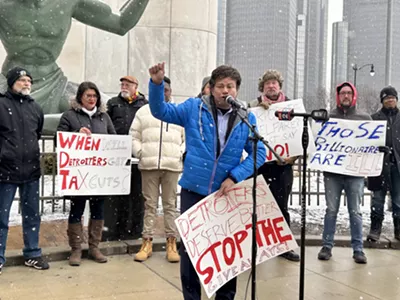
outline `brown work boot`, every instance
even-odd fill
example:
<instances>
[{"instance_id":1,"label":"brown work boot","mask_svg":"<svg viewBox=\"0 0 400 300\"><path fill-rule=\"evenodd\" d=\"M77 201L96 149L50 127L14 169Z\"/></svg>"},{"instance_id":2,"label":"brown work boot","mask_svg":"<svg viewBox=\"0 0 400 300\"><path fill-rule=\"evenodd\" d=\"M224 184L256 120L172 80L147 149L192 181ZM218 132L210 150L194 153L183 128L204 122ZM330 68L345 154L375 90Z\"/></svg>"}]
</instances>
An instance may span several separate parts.
<instances>
[{"instance_id":1,"label":"brown work boot","mask_svg":"<svg viewBox=\"0 0 400 300\"><path fill-rule=\"evenodd\" d=\"M74 266L80 266L81 262L82 253L82 249L81 245L82 241L82 234L83 232L81 223L77 223L71 224L69 222L67 232L69 240L69 244L71 248L71 253L69 259L69 265Z\"/></svg>"},{"instance_id":2,"label":"brown work boot","mask_svg":"<svg viewBox=\"0 0 400 300\"><path fill-rule=\"evenodd\" d=\"M102 238L102 233L104 225L104 220L98 220L90 219L89 224L88 230L89 240L89 258L91 258L95 261L99 263L105 263L107 262L107 258L103 255L98 247L99 244Z\"/></svg>"},{"instance_id":3,"label":"brown work boot","mask_svg":"<svg viewBox=\"0 0 400 300\"><path fill-rule=\"evenodd\" d=\"M140 262L146 261L152 254L152 240L148 238L144 239L143 240L142 245L140 251L135 255L134 260Z\"/></svg>"},{"instance_id":4,"label":"brown work boot","mask_svg":"<svg viewBox=\"0 0 400 300\"><path fill-rule=\"evenodd\" d=\"M167 239L166 252L166 256L168 261L172 263L175 263L180 261L180 257L177 250L176 242L176 238L174 237L168 237Z\"/></svg>"}]
</instances>

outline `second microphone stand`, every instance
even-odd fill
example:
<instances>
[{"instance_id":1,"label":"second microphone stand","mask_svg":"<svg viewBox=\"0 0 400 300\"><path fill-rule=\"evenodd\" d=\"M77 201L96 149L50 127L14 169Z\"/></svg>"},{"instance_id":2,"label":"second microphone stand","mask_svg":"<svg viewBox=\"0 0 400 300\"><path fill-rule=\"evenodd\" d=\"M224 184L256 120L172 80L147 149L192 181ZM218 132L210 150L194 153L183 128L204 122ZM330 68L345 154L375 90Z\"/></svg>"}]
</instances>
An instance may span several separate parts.
<instances>
[{"instance_id":1,"label":"second microphone stand","mask_svg":"<svg viewBox=\"0 0 400 300\"><path fill-rule=\"evenodd\" d=\"M232 107L237 113L243 122L248 126L251 131L253 135L251 138L253 142L253 181L252 194L253 200L252 223L252 251L251 264L252 268L251 273L252 280L251 291L251 299L256 300L256 269L257 247L256 240L257 218L257 201L256 197L257 177L257 145L260 140L267 148L277 159L280 163L285 163L283 159L277 154L267 141L258 133L256 129L256 125L251 124L248 120L247 113L245 109L232 106Z\"/></svg>"}]
</instances>

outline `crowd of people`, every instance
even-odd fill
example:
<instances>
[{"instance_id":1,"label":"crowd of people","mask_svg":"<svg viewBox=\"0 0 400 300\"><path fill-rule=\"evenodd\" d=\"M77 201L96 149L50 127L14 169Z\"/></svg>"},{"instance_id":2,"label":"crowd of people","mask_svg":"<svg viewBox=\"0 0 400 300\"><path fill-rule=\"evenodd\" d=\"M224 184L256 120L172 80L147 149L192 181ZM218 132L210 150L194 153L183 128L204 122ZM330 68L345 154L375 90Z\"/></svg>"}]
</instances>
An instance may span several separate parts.
<instances>
[{"instance_id":1,"label":"crowd of people","mask_svg":"<svg viewBox=\"0 0 400 300\"><path fill-rule=\"evenodd\" d=\"M165 64L156 64L149 69L150 76L148 101L138 89L139 83L135 76L120 77L120 93L105 104L96 85L91 82L80 83L75 99L70 102L71 108L62 115L57 130L87 134L110 134L131 135L133 156L139 159L139 172L132 175L140 184L144 199L142 246L133 259L142 263L151 256L157 205L161 189L166 241L166 258L170 263L179 262L184 299L201 299L201 289L200 282L183 244L177 249L178 232L175 225L178 181L181 188L180 213L185 212L203 198L215 192L221 195L226 194L233 185L246 179L253 174L253 148L248 128L237 113L225 100L228 95L237 98L242 80L240 73L235 68L223 65L214 69L211 75L203 79L200 94L177 105L173 100L171 80L165 75ZM0 97L0 274L4 265L10 209L18 187L20 196L24 245L23 253L26 266L41 270L49 269L49 263L43 258L39 243L40 218L39 205L40 152L38 142L41 137L44 117L41 107L30 97L31 87L34 83L28 70L16 66L7 73L8 91ZM336 87L336 106L330 113L330 117L348 120L387 120L385 156L382 175L368 179L368 187L373 193L371 205L371 229L366 239L377 242L380 237L384 215L384 205L387 192L391 194L395 238L400 240L400 188L395 182L400 179L400 120L397 91L391 86L383 88L380 94L382 108L371 116L356 109L357 91L353 83L345 82ZM346 193L350 223L353 258L356 263L366 263L367 259L363 251L362 215L359 208L364 192L364 178L324 172L326 209L322 246L317 259L328 261L331 257L342 190ZM72 267L81 265L83 234L82 217L87 199L90 204L90 218L88 230L89 257L102 264L108 261L99 249L104 225L105 198L100 195L70 197L71 203L68 221L68 235L71 252L69 263ZM299 157L284 158L285 162L265 162L266 150L263 144L259 141L256 162L259 172L265 179L286 221L290 225L288 204L293 182L293 165ZM249 107L262 107L267 110L275 103L290 101L282 90L284 79L278 70L267 70L258 82L259 97L248 103ZM233 299L236 292L236 277L217 290L217 299ZM280 256L291 261L300 261L299 255L292 250ZM246 113L250 124L257 124L254 114L247 109ZM130 201L128 196L122 196L121 201ZM247 152L247 157L243 160L242 151Z\"/></svg>"}]
</instances>

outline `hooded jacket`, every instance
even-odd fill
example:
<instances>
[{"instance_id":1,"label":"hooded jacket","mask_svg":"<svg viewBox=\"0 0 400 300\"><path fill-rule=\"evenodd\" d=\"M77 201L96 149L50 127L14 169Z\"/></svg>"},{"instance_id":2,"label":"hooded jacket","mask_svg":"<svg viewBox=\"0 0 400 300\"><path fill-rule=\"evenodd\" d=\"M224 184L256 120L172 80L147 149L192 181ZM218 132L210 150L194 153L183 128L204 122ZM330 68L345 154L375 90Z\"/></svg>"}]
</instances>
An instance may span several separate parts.
<instances>
[{"instance_id":1,"label":"hooded jacket","mask_svg":"<svg viewBox=\"0 0 400 300\"><path fill-rule=\"evenodd\" d=\"M118 96L111 99L107 102L107 112L111 119L117 134L128 135L132 123L138 110L144 105L148 103L144 95L138 92L137 98L130 103L119 94Z\"/></svg>"},{"instance_id":2,"label":"hooded jacket","mask_svg":"<svg viewBox=\"0 0 400 300\"><path fill-rule=\"evenodd\" d=\"M70 102L71 109L63 113L56 131L74 132L78 132L83 127L88 128L92 133L97 134L116 134L116 132L109 116L106 112L105 106L102 104L99 106L95 114L91 117L82 110L82 106L75 99Z\"/></svg>"},{"instance_id":3,"label":"hooded jacket","mask_svg":"<svg viewBox=\"0 0 400 300\"><path fill-rule=\"evenodd\" d=\"M348 82L343 82L343 83L337 86L336 89L336 101L337 107L330 112L330 118L344 119L355 120L371 120L371 117L366 113L358 111L356 108L358 94L356 88L352 83ZM351 104L349 108L345 108L341 106L339 95L340 90L345 86L349 86L353 91L353 96Z\"/></svg>"},{"instance_id":4,"label":"hooded jacket","mask_svg":"<svg viewBox=\"0 0 400 300\"><path fill-rule=\"evenodd\" d=\"M130 131L132 138L132 145L133 155L140 159L138 166L140 170L165 170L177 172L182 172L183 167L182 160L182 155L185 150L184 137L184 129L179 126L161 121L152 116L149 105L145 105L139 109L132 124Z\"/></svg>"},{"instance_id":5,"label":"hooded jacket","mask_svg":"<svg viewBox=\"0 0 400 300\"><path fill-rule=\"evenodd\" d=\"M40 167L40 155L39 140L41 137L44 119L43 112L40 106L29 96L25 96L14 93L9 90L4 95L0 95L0 182L13 184L17 184L29 182L39 179L41 174Z\"/></svg>"},{"instance_id":6,"label":"hooded jacket","mask_svg":"<svg viewBox=\"0 0 400 300\"><path fill-rule=\"evenodd\" d=\"M210 97L206 96L202 98L190 98L184 102L178 105L164 102L164 83L157 85L150 80L149 87L149 102L151 111L154 117L168 123L172 123L185 127L186 147L187 152L185 160L183 173L179 183L184 188L204 196L213 193L219 189L223 181L229 177L235 181L239 182L244 180L253 174L253 146L250 137L249 129L246 124L242 122L239 116L236 117L232 125L232 129L226 140L225 146L217 156L218 136L216 130L216 125L212 110ZM260 141L257 145L257 169L261 166L265 160L266 152L264 145ZM248 113L248 119L251 124L256 124L256 118L252 113ZM249 154L245 160L241 162L243 149Z\"/></svg>"}]
</instances>

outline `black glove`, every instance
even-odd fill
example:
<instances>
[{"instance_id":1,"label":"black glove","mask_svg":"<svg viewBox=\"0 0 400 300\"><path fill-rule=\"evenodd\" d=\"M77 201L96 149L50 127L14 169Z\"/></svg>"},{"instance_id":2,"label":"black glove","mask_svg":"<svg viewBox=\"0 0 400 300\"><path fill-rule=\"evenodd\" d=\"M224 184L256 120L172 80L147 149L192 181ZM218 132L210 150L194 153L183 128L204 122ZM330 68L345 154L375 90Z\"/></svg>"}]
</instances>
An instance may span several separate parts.
<instances>
[{"instance_id":1,"label":"black glove","mask_svg":"<svg viewBox=\"0 0 400 300\"><path fill-rule=\"evenodd\" d=\"M390 148L386 146L378 146L378 151L385 154L385 155L390 153Z\"/></svg>"}]
</instances>

